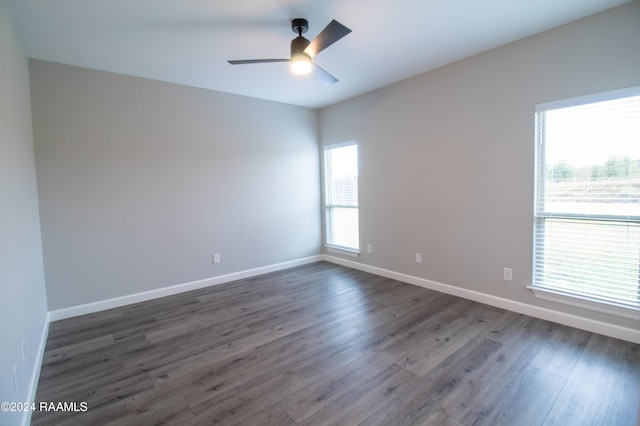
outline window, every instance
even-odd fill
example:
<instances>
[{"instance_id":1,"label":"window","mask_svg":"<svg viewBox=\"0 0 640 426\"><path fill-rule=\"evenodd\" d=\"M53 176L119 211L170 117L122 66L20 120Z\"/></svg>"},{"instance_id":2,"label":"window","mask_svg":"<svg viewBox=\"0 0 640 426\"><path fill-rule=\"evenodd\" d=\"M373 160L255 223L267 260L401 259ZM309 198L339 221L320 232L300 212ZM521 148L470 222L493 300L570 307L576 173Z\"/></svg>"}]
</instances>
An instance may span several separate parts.
<instances>
[{"instance_id":1,"label":"window","mask_svg":"<svg viewBox=\"0 0 640 426\"><path fill-rule=\"evenodd\" d=\"M325 216L326 232L326 242L327 246L353 252L358 252L359 248L358 188L358 148L356 143L351 143L332 145L325 148L324 155Z\"/></svg>"},{"instance_id":2,"label":"window","mask_svg":"<svg viewBox=\"0 0 640 426\"><path fill-rule=\"evenodd\" d=\"M532 290L539 297L633 318L640 318L640 88L636 87L536 106L536 160L534 253Z\"/></svg>"}]
</instances>

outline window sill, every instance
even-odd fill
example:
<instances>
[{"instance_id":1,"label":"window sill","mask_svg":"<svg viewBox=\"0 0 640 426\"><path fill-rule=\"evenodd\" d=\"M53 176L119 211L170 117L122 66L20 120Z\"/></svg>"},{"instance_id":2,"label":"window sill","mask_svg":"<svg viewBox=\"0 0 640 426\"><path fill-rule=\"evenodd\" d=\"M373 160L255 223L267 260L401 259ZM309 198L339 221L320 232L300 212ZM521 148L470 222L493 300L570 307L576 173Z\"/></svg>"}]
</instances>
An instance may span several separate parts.
<instances>
[{"instance_id":1,"label":"window sill","mask_svg":"<svg viewBox=\"0 0 640 426\"><path fill-rule=\"evenodd\" d=\"M359 257L360 253L358 250L355 250L342 247L329 245L325 245L325 249L329 252L338 253L336 254L341 254L353 257Z\"/></svg>"},{"instance_id":2,"label":"window sill","mask_svg":"<svg viewBox=\"0 0 640 426\"><path fill-rule=\"evenodd\" d=\"M640 309L628 305L618 304L602 300L592 299L585 296L581 296L555 289L547 288L539 286L527 286L534 294L537 298L600 312L617 316L636 320L640 320Z\"/></svg>"}]
</instances>

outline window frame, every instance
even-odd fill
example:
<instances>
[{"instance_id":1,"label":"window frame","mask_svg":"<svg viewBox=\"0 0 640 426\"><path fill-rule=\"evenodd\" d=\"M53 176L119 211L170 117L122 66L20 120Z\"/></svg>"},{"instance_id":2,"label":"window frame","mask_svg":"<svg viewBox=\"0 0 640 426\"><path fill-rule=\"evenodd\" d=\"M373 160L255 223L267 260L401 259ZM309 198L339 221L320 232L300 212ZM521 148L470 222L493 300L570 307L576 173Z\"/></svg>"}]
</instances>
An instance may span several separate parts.
<instances>
[{"instance_id":1,"label":"window frame","mask_svg":"<svg viewBox=\"0 0 640 426\"><path fill-rule=\"evenodd\" d=\"M323 189L322 193L323 201L324 241L324 246L327 251L354 257L358 257L360 253L360 245L359 214L360 210L359 203L359 148L357 141L347 141L341 143L331 144L323 146L322 159L322 175ZM329 190L327 179L327 162L326 160L327 152L333 149L348 147L355 146L357 151L358 182L356 186L358 193L358 202L355 206L340 204L334 204L330 202L328 194ZM332 225L333 216L329 211L337 207L342 208L356 208L358 218L357 241L358 247L353 247L337 244L329 240L333 233L329 230Z\"/></svg>"},{"instance_id":2,"label":"window frame","mask_svg":"<svg viewBox=\"0 0 640 426\"><path fill-rule=\"evenodd\" d=\"M619 89L538 104L535 107L535 155L534 194L533 258L532 281L531 285L527 286L534 294L538 298L551 301L636 320L640 319L640 299L634 303L627 303L569 289L563 289L557 286L551 286L537 280L537 258L543 256L544 244L540 244L539 233L549 219L564 219L578 223L586 221L612 221L631 224L640 224L640 216L576 213L557 213L546 211L544 204L545 200L545 151L547 147L544 134L545 118L544 112L557 109L608 101L622 98L640 96L640 86ZM640 277L638 284L640 293Z\"/></svg>"}]
</instances>

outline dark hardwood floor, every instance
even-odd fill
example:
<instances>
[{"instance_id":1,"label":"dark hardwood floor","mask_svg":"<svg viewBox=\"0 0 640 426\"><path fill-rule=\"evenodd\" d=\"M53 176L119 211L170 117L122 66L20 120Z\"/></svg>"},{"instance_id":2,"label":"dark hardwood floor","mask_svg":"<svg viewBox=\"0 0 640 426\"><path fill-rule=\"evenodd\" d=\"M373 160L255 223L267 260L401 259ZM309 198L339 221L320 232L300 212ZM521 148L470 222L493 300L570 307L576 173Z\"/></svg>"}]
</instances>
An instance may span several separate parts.
<instances>
[{"instance_id":1,"label":"dark hardwood floor","mask_svg":"<svg viewBox=\"0 0 640 426\"><path fill-rule=\"evenodd\" d=\"M639 345L548 322L327 263L317 263L254 278L52 323L35 401L78 402L79 412L35 411L31 422L35 425L190 425L213 424L254 425L608 425L637 425L640 394L640 354ZM87 410L82 412L80 402L86 402Z\"/></svg>"}]
</instances>

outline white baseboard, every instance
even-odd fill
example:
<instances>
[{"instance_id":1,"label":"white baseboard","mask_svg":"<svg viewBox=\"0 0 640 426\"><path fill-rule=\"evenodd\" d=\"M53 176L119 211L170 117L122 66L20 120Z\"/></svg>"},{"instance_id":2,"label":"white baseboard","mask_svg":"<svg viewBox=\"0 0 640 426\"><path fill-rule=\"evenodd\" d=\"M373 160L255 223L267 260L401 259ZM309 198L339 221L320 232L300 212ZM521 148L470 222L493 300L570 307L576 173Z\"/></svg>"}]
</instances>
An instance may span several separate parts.
<instances>
[{"instance_id":1,"label":"white baseboard","mask_svg":"<svg viewBox=\"0 0 640 426\"><path fill-rule=\"evenodd\" d=\"M237 272L195 281L161 288L148 291L90 303L57 310L49 311L49 317L50 321L55 321L92 313L119 307L194 290L260 275L315 262L322 260L322 255L318 255L308 257Z\"/></svg>"},{"instance_id":2,"label":"white baseboard","mask_svg":"<svg viewBox=\"0 0 640 426\"><path fill-rule=\"evenodd\" d=\"M49 329L50 315L47 313L41 334L40 340L35 357L35 364L32 371L27 396L27 401L31 402L35 402L38 384L44 356ZM32 411L28 410L24 411L21 423L23 426L27 426L31 423Z\"/></svg>"},{"instance_id":3,"label":"white baseboard","mask_svg":"<svg viewBox=\"0 0 640 426\"><path fill-rule=\"evenodd\" d=\"M596 333L635 343L640 343L640 330L628 328L587 318L511 300L471 290L453 286L410 275L324 254L322 260L381 276L460 297L507 310L558 323Z\"/></svg>"},{"instance_id":4,"label":"white baseboard","mask_svg":"<svg viewBox=\"0 0 640 426\"><path fill-rule=\"evenodd\" d=\"M640 330L628 328L587 318L503 298L430 280L369 265L325 254L295 260L237 272L134 294L53 311L49 311L49 322L73 317L150 300L260 275L315 262L322 260L430 289L519 313L578 328L600 334L640 344ZM42 344L46 343L46 334ZM44 345L40 350L44 353Z\"/></svg>"}]
</instances>

